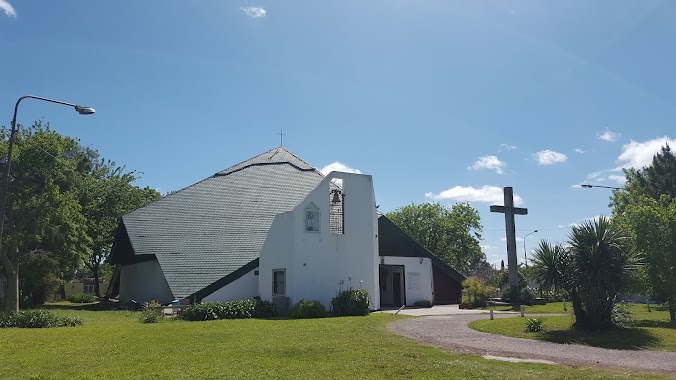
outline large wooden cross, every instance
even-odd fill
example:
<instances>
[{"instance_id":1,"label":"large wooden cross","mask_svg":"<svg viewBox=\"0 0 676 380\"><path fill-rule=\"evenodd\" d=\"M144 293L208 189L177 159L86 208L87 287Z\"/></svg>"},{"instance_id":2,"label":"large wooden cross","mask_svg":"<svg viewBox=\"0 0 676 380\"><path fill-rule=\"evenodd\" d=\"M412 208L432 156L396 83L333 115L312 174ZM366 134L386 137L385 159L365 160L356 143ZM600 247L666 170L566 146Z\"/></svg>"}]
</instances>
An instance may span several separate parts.
<instances>
[{"instance_id":1,"label":"large wooden cross","mask_svg":"<svg viewBox=\"0 0 676 380\"><path fill-rule=\"evenodd\" d=\"M510 301L513 305L519 303L520 296L517 265L516 240L514 215L527 215L528 211L526 208L515 208L513 200L513 191L512 187L504 187L504 206L494 205L490 206L490 212L505 213L506 235L507 249L510 292Z\"/></svg>"}]
</instances>

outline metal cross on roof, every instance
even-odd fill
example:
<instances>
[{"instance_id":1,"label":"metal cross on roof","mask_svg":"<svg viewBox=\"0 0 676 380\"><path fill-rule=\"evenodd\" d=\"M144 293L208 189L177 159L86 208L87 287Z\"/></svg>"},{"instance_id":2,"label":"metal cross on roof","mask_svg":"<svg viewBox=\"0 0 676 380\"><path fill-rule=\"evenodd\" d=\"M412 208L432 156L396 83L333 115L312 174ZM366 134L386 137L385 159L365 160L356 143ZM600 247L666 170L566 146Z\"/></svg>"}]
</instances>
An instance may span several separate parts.
<instances>
[{"instance_id":1,"label":"metal cross on roof","mask_svg":"<svg viewBox=\"0 0 676 380\"><path fill-rule=\"evenodd\" d=\"M280 138L280 146L283 146L283 136L285 136L285 133L284 135L283 130L280 130L280 134L279 132Z\"/></svg>"},{"instance_id":2,"label":"metal cross on roof","mask_svg":"<svg viewBox=\"0 0 676 380\"><path fill-rule=\"evenodd\" d=\"M528 211L526 208L518 208L514 207L513 196L513 191L512 187L504 187L504 206L494 205L490 206L490 212L505 213L506 235L508 263L511 304L517 303L520 297L517 266L516 241L515 226L514 215L527 215Z\"/></svg>"}]
</instances>

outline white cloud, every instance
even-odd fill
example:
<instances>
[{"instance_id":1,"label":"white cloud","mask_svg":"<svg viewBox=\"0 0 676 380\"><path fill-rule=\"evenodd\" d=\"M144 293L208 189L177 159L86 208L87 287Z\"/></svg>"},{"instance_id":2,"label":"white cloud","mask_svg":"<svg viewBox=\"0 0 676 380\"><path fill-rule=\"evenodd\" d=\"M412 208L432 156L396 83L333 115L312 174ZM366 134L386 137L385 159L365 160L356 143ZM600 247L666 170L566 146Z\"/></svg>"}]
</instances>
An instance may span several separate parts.
<instances>
[{"instance_id":1,"label":"white cloud","mask_svg":"<svg viewBox=\"0 0 676 380\"><path fill-rule=\"evenodd\" d=\"M495 170L499 174L504 174L502 169L507 163L500 161L496 156L488 155L487 156L483 156L478 159L472 166L467 169L472 170L479 170L484 169Z\"/></svg>"},{"instance_id":2,"label":"white cloud","mask_svg":"<svg viewBox=\"0 0 676 380\"><path fill-rule=\"evenodd\" d=\"M480 247L484 252L486 251L490 251L498 249L498 247L497 246L485 245L480 245Z\"/></svg>"},{"instance_id":3,"label":"white cloud","mask_svg":"<svg viewBox=\"0 0 676 380\"><path fill-rule=\"evenodd\" d=\"M517 149L517 147L512 145L504 144L502 144L498 147L498 151L501 152L505 151L509 151Z\"/></svg>"},{"instance_id":4,"label":"white cloud","mask_svg":"<svg viewBox=\"0 0 676 380\"><path fill-rule=\"evenodd\" d=\"M598 172L594 172L590 173L587 175L587 179L593 180L596 179L602 179L601 177L603 173L604 172L599 171Z\"/></svg>"},{"instance_id":5,"label":"white cloud","mask_svg":"<svg viewBox=\"0 0 676 380\"><path fill-rule=\"evenodd\" d=\"M552 165L558 163L562 163L567 161L567 156L564 154L546 149L548 150L543 150L532 155L540 165Z\"/></svg>"},{"instance_id":6,"label":"white cloud","mask_svg":"<svg viewBox=\"0 0 676 380\"><path fill-rule=\"evenodd\" d=\"M327 176L330 172L334 171L352 173L358 174L362 174L362 173L359 169L355 169L348 166L338 161L336 161L323 167L320 171L323 175Z\"/></svg>"},{"instance_id":7,"label":"white cloud","mask_svg":"<svg viewBox=\"0 0 676 380\"><path fill-rule=\"evenodd\" d=\"M608 179L616 182L623 185L626 181L626 177L623 175L610 175L609 174Z\"/></svg>"},{"instance_id":8,"label":"white cloud","mask_svg":"<svg viewBox=\"0 0 676 380\"><path fill-rule=\"evenodd\" d=\"M583 149L577 148L573 150L575 151L574 152L579 154L583 154L586 152Z\"/></svg>"},{"instance_id":9,"label":"white cloud","mask_svg":"<svg viewBox=\"0 0 676 380\"><path fill-rule=\"evenodd\" d=\"M15 10L9 2L5 0L0 0L0 9L3 10L6 15L10 17L16 17L17 15Z\"/></svg>"},{"instance_id":10,"label":"white cloud","mask_svg":"<svg viewBox=\"0 0 676 380\"><path fill-rule=\"evenodd\" d=\"M620 170L624 168L633 168L640 169L651 164L653 156L660 151L661 147L668 143L671 146L676 147L676 139L671 139L666 136L642 142L631 141L623 146L622 151L617 160L620 164L620 166L614 170Z\"/></svg>"},{"instance_id":11,"label":"white cloud","mask_svg":"<svg viewBox=\"0 0 676 380\"><path fill-rule=\"evenodd\" d=\"M480 188L456 186L437 194L430 192L426 193L425 196L434 200L453 200L463 202L484 202L498 205L502 205L504 201L503 189L499 187L485 185ZM523 204L523 199L515 193L514 196L514 200L515 206L519 206Z\"/></svg>"},{"instance_id":12,"label":"white cloud","mask_svg":"<svg viewBox=\"0 0 676 380\"><path fill-rule=\"evenodd\" d=\"M611 131L607 128L603 133L597 134L598 138L604 141L611 142L617 141L621 136L621 135L622 134Z\"/></svg>"},{"instance_id":13,"label":"white cloud","mask_svg":"<svg viewBox=\"0 0 676 380\"><path fill-rule=\"evenodd\" d=\"M516 237L515 241L522 242L524 239L522 237ZM506 237L501 237L500 240L504 242L506 242Z\"/></svg>"},{"instance_id":14,"label":"white cloud","mask_svg":"<svg viewBox=\"0 0 676 380\"><path fill-rule=\"evenodd\" d=\"M266 16L267 12L264 8L260 7L253 6L249 6L247 7L242 7L240 8L244 13L253 18L261 18Z\"/></svg>"}]
</instances>

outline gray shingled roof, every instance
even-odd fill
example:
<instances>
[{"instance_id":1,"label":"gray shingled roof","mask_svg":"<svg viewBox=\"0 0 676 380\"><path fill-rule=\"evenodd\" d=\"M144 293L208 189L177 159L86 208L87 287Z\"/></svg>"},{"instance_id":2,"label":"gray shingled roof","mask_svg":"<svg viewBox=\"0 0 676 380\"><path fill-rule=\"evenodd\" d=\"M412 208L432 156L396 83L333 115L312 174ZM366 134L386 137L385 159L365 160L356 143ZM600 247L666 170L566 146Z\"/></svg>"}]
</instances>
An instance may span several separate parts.
<instances>
[{"instance_id":1,"label":"gray shingled roof","mask_svg":"<svg viewBox=\"0 0 676 380\"><path fill-rule=\"evenodd\" d=\"M215 175L124 216L123 220L135 255L155 255L162 269L174 297L183 298L191 295L257 258L275 215L293 209L324 177L309 164L282 147L278 147L220 172Z\"/></svg>"}]
</instances>

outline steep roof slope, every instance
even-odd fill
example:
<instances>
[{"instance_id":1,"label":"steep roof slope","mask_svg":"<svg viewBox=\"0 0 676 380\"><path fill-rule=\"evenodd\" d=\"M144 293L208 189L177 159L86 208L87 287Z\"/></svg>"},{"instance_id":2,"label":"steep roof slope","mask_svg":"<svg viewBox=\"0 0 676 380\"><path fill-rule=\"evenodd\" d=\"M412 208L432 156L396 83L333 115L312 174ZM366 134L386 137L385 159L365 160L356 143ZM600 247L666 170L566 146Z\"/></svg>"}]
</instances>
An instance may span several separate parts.
<instances>
[{"instance_id":1,"label":"steep roof slope","mask_svg":"<svg viewBox=\"0 0 676 380\"><path fill-rule=\"evenodd\" d=\"M293 209L323 178L322 174L309 164L281 146L219 172L215 175L124 216L123 223L135 255L154 255L159 263L174 297L181 298L189 296L258 258L261 249L275 215ZM121 261L112 257L111 262Z\"/></svg>"}]
</instances>

